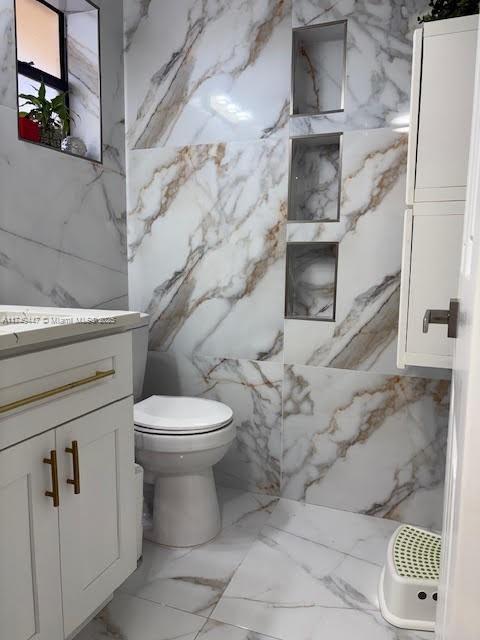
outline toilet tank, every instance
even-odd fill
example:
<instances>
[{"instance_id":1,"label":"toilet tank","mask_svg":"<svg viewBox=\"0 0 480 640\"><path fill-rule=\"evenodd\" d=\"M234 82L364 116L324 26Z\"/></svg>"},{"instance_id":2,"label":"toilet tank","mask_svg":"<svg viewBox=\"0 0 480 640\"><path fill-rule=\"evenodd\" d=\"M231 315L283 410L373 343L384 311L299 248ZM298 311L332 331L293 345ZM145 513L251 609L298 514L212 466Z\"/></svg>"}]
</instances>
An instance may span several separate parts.
<instances>
[{"instance_id":1,"label":"toilet tank","mask_svg":"<svg viewBox=\"0 0 480 640\"><path fill-rule=\"evenodd\" d=\"M143 387L146 364L148 348L148 340L149 318L148 314L142 313L138 325L131 329L132 335L133 380L133 391L135 403L141 400Z\"/></svg>"}]
</instances>

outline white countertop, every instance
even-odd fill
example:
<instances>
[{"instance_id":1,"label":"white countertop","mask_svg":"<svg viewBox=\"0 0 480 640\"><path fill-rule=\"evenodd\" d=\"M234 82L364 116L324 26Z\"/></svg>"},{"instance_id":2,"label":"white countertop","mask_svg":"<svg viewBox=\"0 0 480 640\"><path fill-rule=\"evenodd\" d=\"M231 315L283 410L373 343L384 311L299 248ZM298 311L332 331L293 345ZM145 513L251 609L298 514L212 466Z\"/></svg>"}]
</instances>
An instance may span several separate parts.
<instances>
[{"instance_id":1,"label":"white countertop","mask_svg":"<svg viewBox=\"0 0 480 640\"><path fill-rule=\"evenodd\" d=\"M86 339L90 333L96 335L106 332L110 333L124 331L140 324L144 314L129 311L77 309L48 307L36 307L0 305L0 352L18 348L41 348L43 343L59 340L64 342L69 339L73 341L80 338Z\"/></svg>"}]
</instances>

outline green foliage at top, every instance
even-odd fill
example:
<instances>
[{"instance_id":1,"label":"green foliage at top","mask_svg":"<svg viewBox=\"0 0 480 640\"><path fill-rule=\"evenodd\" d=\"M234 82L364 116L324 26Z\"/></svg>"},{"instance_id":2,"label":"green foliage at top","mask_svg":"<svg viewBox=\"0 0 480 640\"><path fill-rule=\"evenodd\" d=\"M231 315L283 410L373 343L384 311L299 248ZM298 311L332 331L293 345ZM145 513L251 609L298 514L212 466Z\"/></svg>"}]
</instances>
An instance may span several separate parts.
<instances>
[{"instance_id":1,"label":"green foliage at top","mask_svg":"<svg viewBox=\"0 0 480 640\"><path fill-rule=\"evenodd\" d=\"M480 0L432 0L428 3L431 8L431 13L418 18L418 22L425 22L477 14L479 13Z\"/></svg>"},{"instance_id":2,"label":"green foliage at top","mask_svg":"<svg viewBox=\"0 0 480 640\"><path fill-rule=\"evenodd\" d=\"M66 93L61 93L50 100L46 96L46 88L44 82L42 81L38 90L37 95L29 94L20 94L19 97L25 101L20 107L30 106L33 108L27 113L21 113L21 114L38 123L44 132L49 132L57 130L62 132L63 136L68 135L72 115L66 104Z\"/></svg>"}]
</instances>

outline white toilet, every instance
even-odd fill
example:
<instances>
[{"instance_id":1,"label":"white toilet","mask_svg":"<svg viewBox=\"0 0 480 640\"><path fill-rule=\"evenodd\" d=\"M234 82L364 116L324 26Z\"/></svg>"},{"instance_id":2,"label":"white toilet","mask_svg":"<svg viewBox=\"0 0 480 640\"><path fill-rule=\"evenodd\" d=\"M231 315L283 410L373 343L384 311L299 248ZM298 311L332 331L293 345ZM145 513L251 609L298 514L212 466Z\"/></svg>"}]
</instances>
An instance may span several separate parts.
<instances>
[{"instance_id":1,"label":"white toilet","mask_svg":"<svg viewBox=\"0 0 480 640\"><path fill-rule=\"evenodd\" d=\"M168 546L183 547L198 545L214 538L220 530L221 522L212 466L222 459L235 438L232 409L219 402L200 398L155 395L135 404L134 411L136 460L145 470L145 481L154 484L153 513L152 527L144 531L144 536L151 541ZM145 370L148 340L148 316L142 314L143 325L132 330L134 390L135 401L140 398Z\"/></svg>"}]
</instances>

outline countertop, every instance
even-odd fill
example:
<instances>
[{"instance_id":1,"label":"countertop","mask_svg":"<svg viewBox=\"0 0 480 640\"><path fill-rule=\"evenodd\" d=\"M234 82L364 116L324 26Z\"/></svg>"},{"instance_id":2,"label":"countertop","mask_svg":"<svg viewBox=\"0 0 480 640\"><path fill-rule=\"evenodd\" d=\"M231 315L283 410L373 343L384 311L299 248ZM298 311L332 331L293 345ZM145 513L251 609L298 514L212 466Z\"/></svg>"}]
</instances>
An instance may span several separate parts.
<instances>
[{"instance_id":1,"label":"countertop","mask_svg":"<svg viewBox=\"0 0 480 640\"><path fill-rule=\"evenodd\" d=\"M9 355L11 350L18 350L23 352L42 348L49 343L62 343L99 336L105 333L114 333L121 332L146 323L145 315L138 312L113 310L99 310L46 307L36 307L0 305L0 357Z\"/></svg>"}]
</instances>

